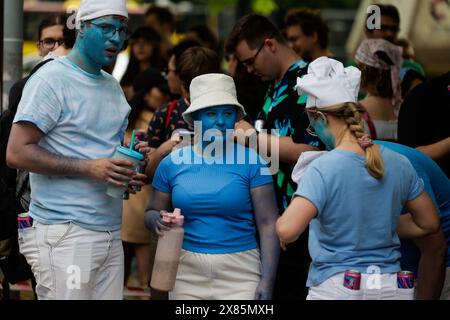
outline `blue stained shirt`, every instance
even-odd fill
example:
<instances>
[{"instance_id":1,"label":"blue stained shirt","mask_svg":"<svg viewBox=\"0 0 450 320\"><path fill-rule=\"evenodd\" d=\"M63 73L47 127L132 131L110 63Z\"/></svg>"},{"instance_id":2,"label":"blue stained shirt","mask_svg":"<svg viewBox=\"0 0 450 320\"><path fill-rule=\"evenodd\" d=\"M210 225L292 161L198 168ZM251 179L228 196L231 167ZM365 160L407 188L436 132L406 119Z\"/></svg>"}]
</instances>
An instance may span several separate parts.
<instances>
[{"instance_id":1,"label":"blue stained shirt","mask_svg":"<svg viewBox=\"0 0 450 320\"><path fill-rule=\"evenodd\" d=\"M407 201L413 200L423 192L423 183L408 160L404 157L384 147L380 147L385 166L385 176L379 180L370 175L365 164L366 158L355 153L336 149L324 155L311 163L300 182L295 194L311 201L317 209L317 216L310 222L309 249L312 260L308 277L307 286L317 286L335 274L351 269L364 273L374 272L367 268L374 266L378 267L381 273L391 273L400 271L400 242L396 230L401 212Z\"/></svg>"},{"instance_id":2,"label":"blue stained shirt","mask_svg":"<svg viewBox=\"0 0 450 320\"><path fill-rule=\"evenodd\" d=\"M424 181L425 191L429 194L433 201L440 217L441 226L447 242L447 266L450 266L450 180L438 165L429 157L425 154L415 149L399 144L382 141L376 141L377 144L382 145L408 158L420 178ZM412 241L406 240L402 240L402 248L401 246L402 257L401 261L402 269L417 272L420 255L419 251Z\"/></svg>"},{"instance_id":3,"label":"blue stained shirt","mask_svg":"<svg viewBox=\"0 0 450 320\"><path fill-rule=\"evenodd\" d=\"M48 63L36 72L27 82L14 122L30 122L39 128L44 134L38 145L56 155L75 159L90 160L102 158L111 158L114 154L115 148L121 144L128 121L127 120L130 108L118 83L112 76L103 71L98 75L87 73L64 57ZM86 177L66 176L55 176L30 173L31 191L30 215L39 222L45 224L57 224L71 222L87 229L99 231L113 231L121 228L122 200L112 198L106 195L107 184Z\"/></svg>"},{"instance_id":4,"label":"blue stained shirt","mask_svg":"<svg viewBox=\"0 0 450 320\"><path fill-rule=\"evenodd\" d=\"M181 214L185 217L183 249L193 252L212 254L223 254L251 250L257 248L256 231L252 201L250 191L257 187L273 183L271 175L261 175L261 169L267 168L266 164L256 153L253 149L248 149L239 145L234 145L236 155L245 155L245 161L241 164L205 164L205 158L197 154L191 146L175 151L164 159L158 167L153 180L153 187L162 192L171 194L173 208L181 208ZM191 160L184 163L177 163L173 161L174 157L187 157Z\"/></svg>"}]
</instances>

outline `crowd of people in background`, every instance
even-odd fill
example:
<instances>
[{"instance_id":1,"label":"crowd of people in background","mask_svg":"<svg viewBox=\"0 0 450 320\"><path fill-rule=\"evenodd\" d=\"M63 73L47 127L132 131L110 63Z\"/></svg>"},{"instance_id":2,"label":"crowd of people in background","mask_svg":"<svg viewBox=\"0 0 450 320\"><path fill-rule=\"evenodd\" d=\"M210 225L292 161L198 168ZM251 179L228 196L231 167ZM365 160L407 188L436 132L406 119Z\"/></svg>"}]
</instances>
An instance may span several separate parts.
<instances>
[{"instance_id":1,"label":"crowd of people in background","mask_svg":"<svg viewBox=\"0 0 450 320\"><path fill-rule=\"evenodd\" d=\"M20 250L32 268L38 299L121 299L135 264L138 286L148 291L158 237L171 226L162 220L163 213L179 208L185 217L185 237L175 288L171 293L150 291L151 299L273 299L278 300L325 299L450 299L450 116L450 71L435 79L428 79L422 66L415 59L414 46L409 40L399 38L401 15L394 5L381 5L381 27L375 30L364 29L365 37L350 61L338 61L330 49L330 30L320 11L303 8L289 10L279 28L265 16L251 13L238 20L223 44L206 24L188 27L179 43L171 43L176 26L176 17L166 8L150 6L140 27L128 31L125 0L114 0L106 5L84 0L77 17L81 27L76 31L67 28L64 16L49 17L40 24L36 46L42 59L29 76L11 89L9 106L10 136L7 150L2 144L2 161L11 167L7 173L12 200L20 189L21 206L18 213L30 212L33 233L19 230ZM258 164L232 165L176 165L171 157L185 153L195 158L209 145L197 137L191 146L179 132L194 132L194 121L200 121L202 131L219 130L226 146L230 139L237 153L256 155ZM134 130L141 141L137 149L145 155L145 170L137 173L125 159L112 159L116 146L129 144ZM105 194L106 184L142 186L140 193L130 189L126 199L112 199ZM81 290L66 288L67 265L81 265ZM278 153L279 169L270 176L262 176L259 169L269 167L262 151ZM346 270L359 272L362 286L356 291L343 286ZM413 288L398 288L397 273L410 270L416 279ZM121 52L128 55L128 67L118 79L113 78L115 60ZM381 287L374 289L366 285L373 265L379 267ZM254 138L258 148L237 143Z\"/></svg>"}]
</instances>

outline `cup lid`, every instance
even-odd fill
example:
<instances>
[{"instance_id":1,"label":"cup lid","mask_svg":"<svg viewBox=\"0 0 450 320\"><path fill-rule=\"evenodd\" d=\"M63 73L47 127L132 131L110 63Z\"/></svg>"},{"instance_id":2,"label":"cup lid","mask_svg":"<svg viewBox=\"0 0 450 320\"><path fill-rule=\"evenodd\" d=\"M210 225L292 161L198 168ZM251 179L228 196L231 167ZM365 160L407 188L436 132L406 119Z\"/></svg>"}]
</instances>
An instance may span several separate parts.
<instances>
[{"instance_id":1,"label":"cup lid","mask_svg":"<svg viewBox=\"0 0 450 320\"><path fill-rule=\"evenodd\" d=\"M117 146L117 151L128 156L135 158L142 161L143 159L144 161L144 155L138 152L122 146L118 147Z\"/></svg>"}]
</instances>

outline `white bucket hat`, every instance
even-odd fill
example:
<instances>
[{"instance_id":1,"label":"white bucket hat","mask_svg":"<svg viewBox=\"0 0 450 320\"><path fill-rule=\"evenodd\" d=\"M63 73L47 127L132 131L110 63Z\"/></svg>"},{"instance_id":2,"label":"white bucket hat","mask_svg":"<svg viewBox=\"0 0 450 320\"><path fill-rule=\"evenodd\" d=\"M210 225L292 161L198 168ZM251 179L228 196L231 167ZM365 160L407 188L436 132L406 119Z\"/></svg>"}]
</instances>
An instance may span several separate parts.
<instances>
[{"instance_id":1,"label":"white bucket hat","mask_svg":"<svg viewBox=\"0 0 450 320\"><path fill-rule=\"evenodd\" d=\"M76 24L78 29L81 21L86 21L109 15L115 15L122 16L128 19L128 13L126 4L126 0L82 0L80 7L77 13Z\"/></svg>"},{"instance_id":2,"label":"white bucket hat","mask_svg":"<svg viewBox=\"0 0 450 320\"><path fill-rule=\"evenodd\" d=\"M321 109L340 104L350 102L357 103L361 77L361 71L354 67L344 68L343 64L336 60L325 57L321 57L312 62L309 66L307 75L302 78L297 78L297 90L299 95L308 94L306 108L316 107Z\"/></svg>"},{"instance_id":3,"label":"white bucket hat","mask_svg":"<svg viewBox=\"0 0 450 320\"><path fill-rule=\"evenodd\" d=\"M238 102L237 97L235 84L233 78L225 74L212 73L208 74L202 75L193 79L190 86L190 93L191 103L188 109L183 113L183 117L186 122L192 125L194 122L192 116L193 113L199 110L215 106L226 105L233 105L237 107L237 121L242 120L246 115L244 107Z\"/></svg>"}]
</instances>

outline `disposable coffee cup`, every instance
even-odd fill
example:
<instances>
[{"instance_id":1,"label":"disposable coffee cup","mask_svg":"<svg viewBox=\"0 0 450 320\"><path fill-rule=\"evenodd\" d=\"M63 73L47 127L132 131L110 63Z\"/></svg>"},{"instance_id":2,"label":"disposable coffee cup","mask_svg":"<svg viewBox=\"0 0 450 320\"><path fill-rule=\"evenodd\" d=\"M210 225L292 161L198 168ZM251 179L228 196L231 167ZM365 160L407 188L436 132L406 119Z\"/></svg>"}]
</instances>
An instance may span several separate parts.
<instances>
[{"instance_id":1,"label":"disposable coffee cup","mask_svg":"<svg viewBox=\"0 0 450 320\"><path fill-rule=\"evenodd\" d=\"M125 147L117 147L113 158L125 159L133 162L133 166L131 169L137 172L139 171L139 163L144 160L144 155L138 152ZM118 187L109 183L108 184L107 190L106 194L114 198L120 199L124 199L124 194L128 188L128 183L121 187Z\"/></svg>"}]
</instances>

